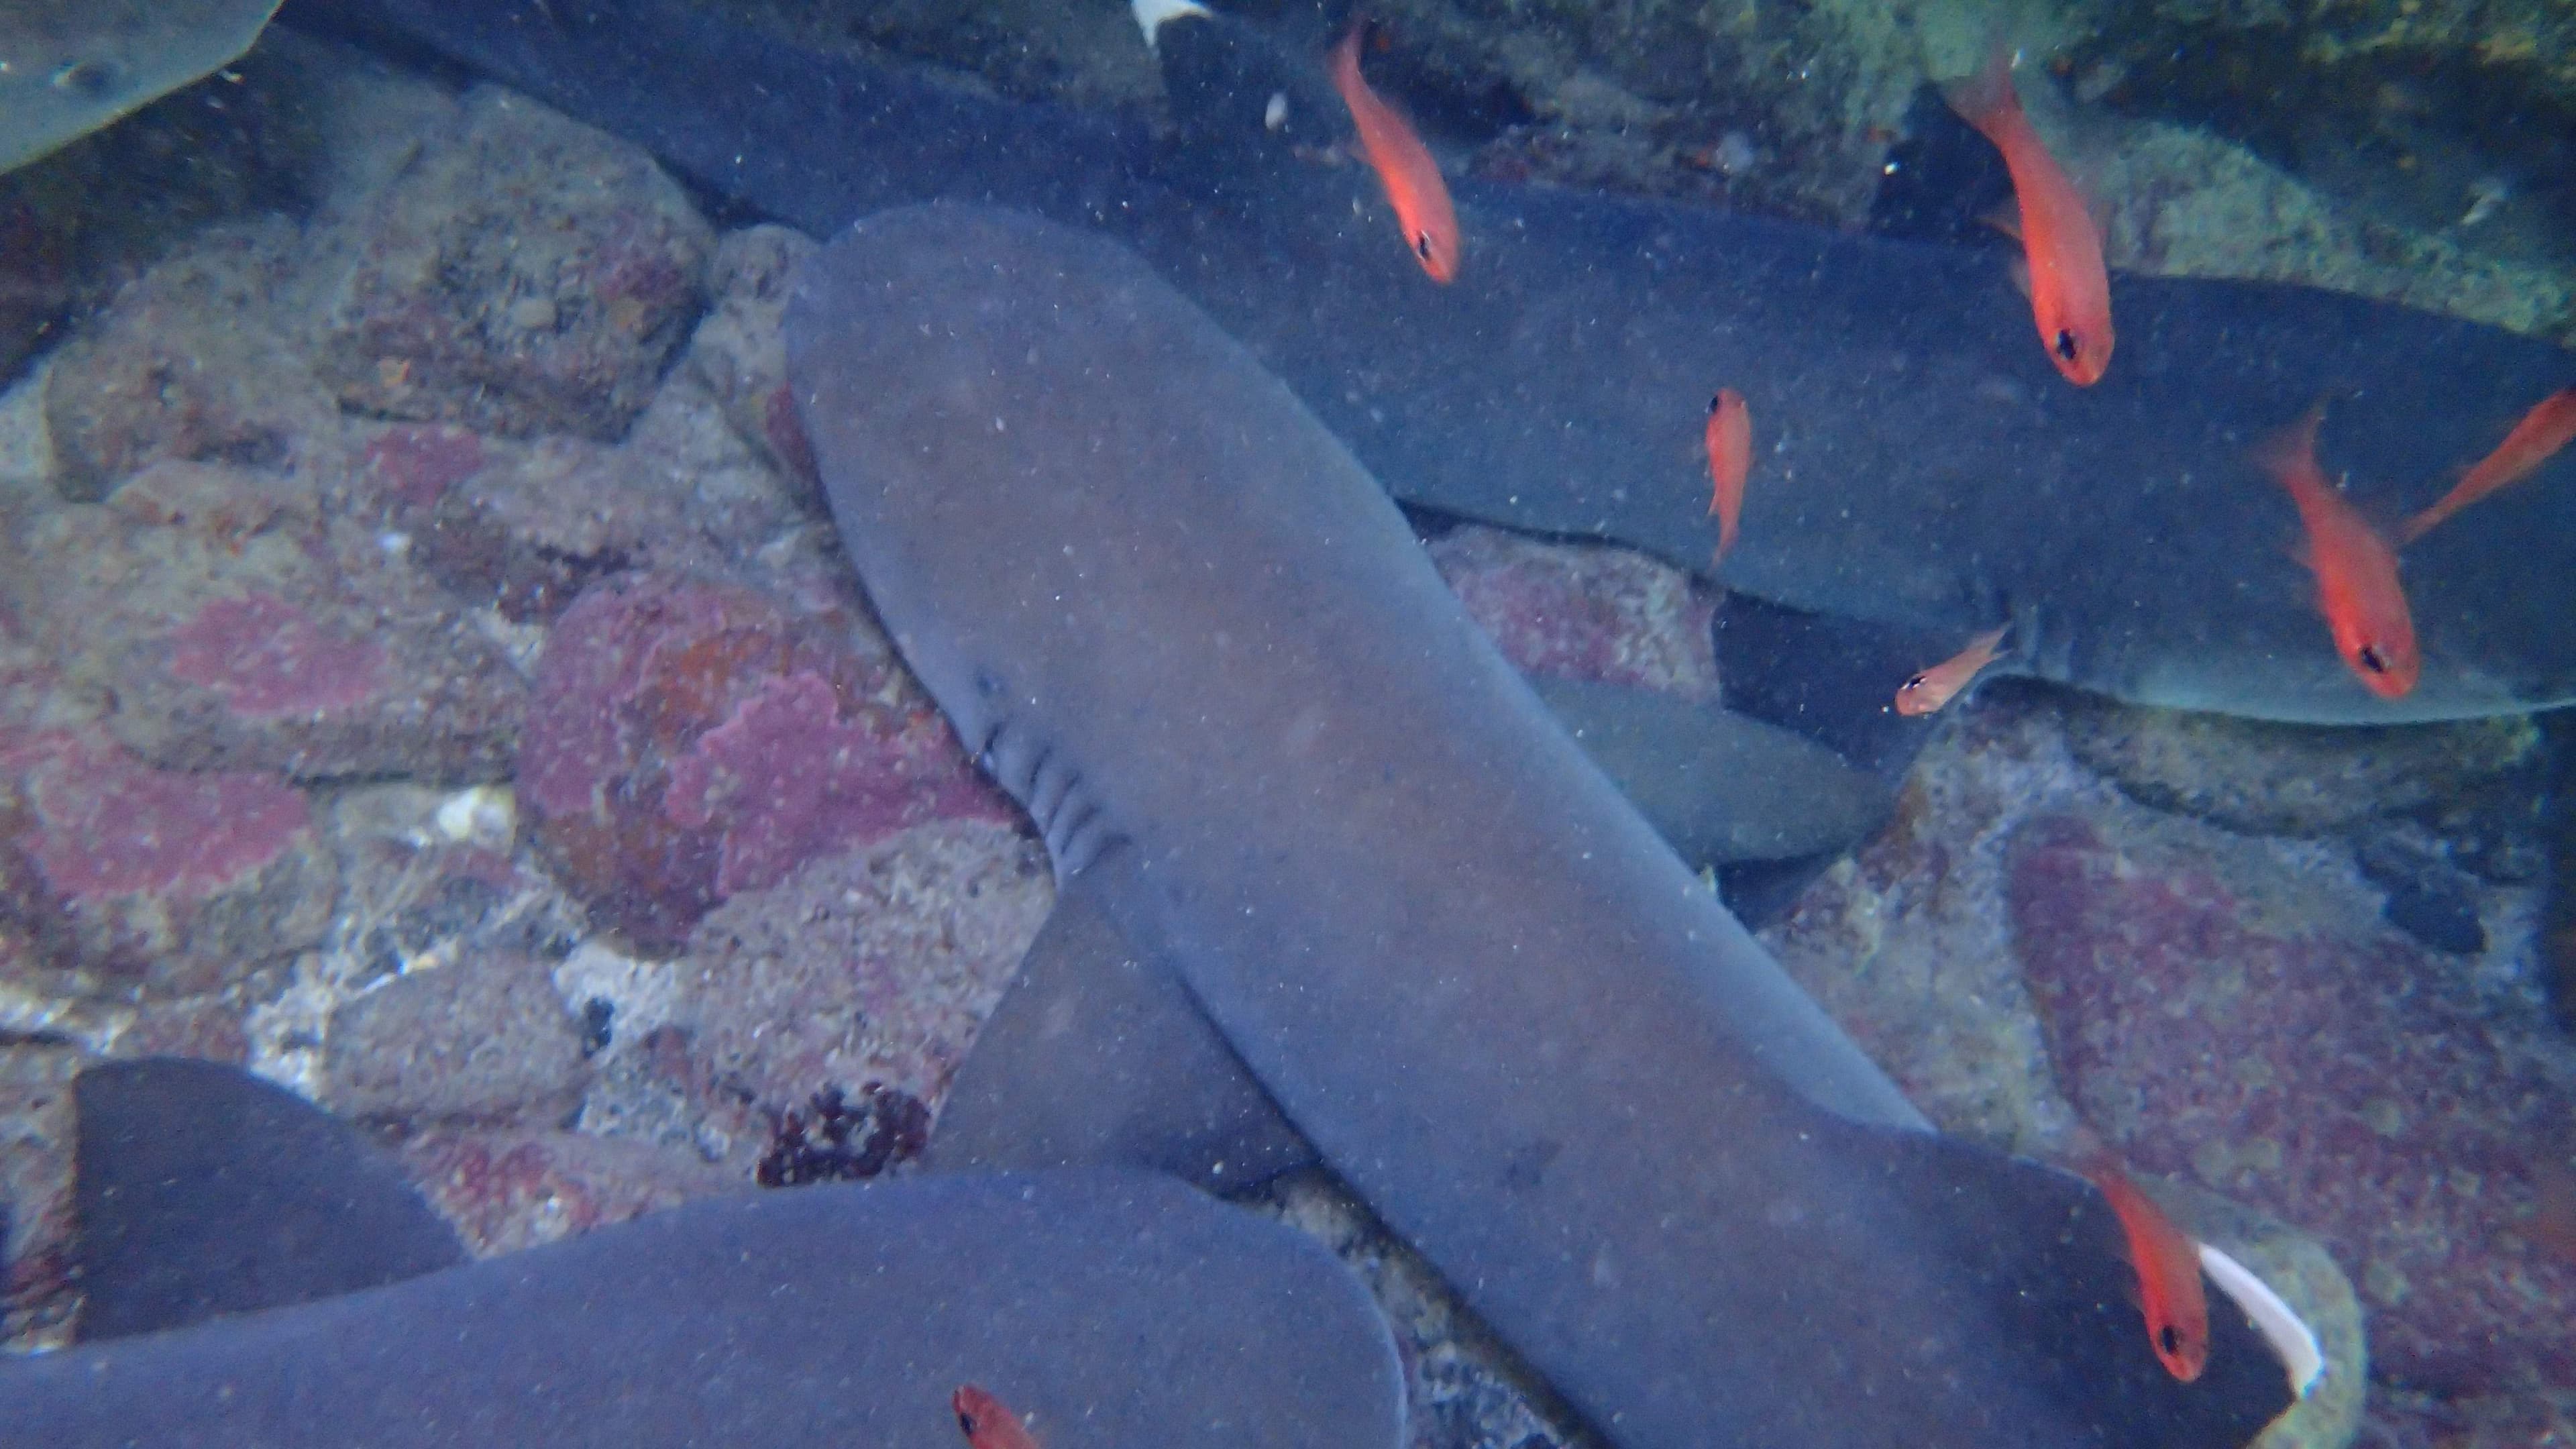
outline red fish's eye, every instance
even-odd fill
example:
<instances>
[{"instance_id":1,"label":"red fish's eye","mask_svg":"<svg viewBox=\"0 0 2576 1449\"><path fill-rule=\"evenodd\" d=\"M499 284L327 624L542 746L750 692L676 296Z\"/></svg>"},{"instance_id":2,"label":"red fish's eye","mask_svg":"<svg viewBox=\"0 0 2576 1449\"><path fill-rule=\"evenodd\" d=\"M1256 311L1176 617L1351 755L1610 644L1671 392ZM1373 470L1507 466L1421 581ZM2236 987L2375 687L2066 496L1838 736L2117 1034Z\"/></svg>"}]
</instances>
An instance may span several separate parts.
<instances>
[{"instance_id":1,"label":"red fish's eye","mask_svg":"<svg viewBox=\"0 0 2576 1449\"><path fill-rule=\"evenodd\" d=\"M1415 241L1415 248L1419 257L1426 261L1431 259L1433 252L1433 245L1431 237L1427 232L1417 234Z\"/></svg>"},{"instance_id":2,"label":"red fish's eye","mask_svg":"<svg viewBox=\"0 0 2576 1449\"><path fill-rule=\"evenodd\" d=\"M2077 359L2080 350L2077 337L2071 330L2061 329L2056 335L2054 346L2057 354L2061 359L2072 362Z\"/></svg>"},{"instance_id":3,"label":"red fish's eye","mask_svg":"<svg viewBox=\"0 0 2576 1449\"><path fill-rule=\"evenodd\" d=\"M1724 401L1723 393L1713 394L1708 405L1708 412L1713 415L1721 410Z\"/></svg>"},{"instance_id":4,"label":"red fish's eye","mask_svg":"<svg viewBox=\"0 0 2576 1449\"><path fill-rule=\"evenodd\" d=\"M2181 1336L2177 1328L2172 1325L2164 1325L2159 1330L2158 1341L2167 1354L2178 1354L2182 1346Z\"/></svg>"},{"instance_id":5,"label":"red fish's eye","mask_svg":"<svg viewBox=\"0 0 2576 1449\"><path fill-rule=\"evenodd\" d=\"M2364 645L2357 650L2357 657L2363 667L2373 673L2387 673L2389 667L2374 646Z\"/></svg>"},{"instance_id":6,"label":"red fish's eye","mask_svg":"<svg viewBox=\"0 0 2576 1449\"><path fill-rule=\"evenodd\" d=\"M1900 687L1899 693L1909 693L1923 688L1927 682L1925 674L1919 673L1908 678Z\"/></svg>"}]
</instances>

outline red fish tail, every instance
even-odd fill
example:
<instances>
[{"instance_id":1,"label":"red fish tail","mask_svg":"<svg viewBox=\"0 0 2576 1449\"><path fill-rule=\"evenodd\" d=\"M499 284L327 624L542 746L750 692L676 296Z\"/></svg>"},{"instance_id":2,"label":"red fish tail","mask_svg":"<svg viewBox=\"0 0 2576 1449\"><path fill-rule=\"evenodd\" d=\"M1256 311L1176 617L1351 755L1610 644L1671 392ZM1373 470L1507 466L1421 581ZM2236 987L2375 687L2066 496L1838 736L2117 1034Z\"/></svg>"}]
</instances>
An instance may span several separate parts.
<instances>
[{"instance_id":1,"label":"red fish tail","mask_svg":"<svg viewBox=\"0 0 2576 1449\"><path fill-rule=\"evenodd\" d=\"M2326 405L2320 399L2299 421L2277 431L2257 443L2252 453L2253 459L2295 495L2317 470L2316 449Z\"/></svg>"}]
</instances>

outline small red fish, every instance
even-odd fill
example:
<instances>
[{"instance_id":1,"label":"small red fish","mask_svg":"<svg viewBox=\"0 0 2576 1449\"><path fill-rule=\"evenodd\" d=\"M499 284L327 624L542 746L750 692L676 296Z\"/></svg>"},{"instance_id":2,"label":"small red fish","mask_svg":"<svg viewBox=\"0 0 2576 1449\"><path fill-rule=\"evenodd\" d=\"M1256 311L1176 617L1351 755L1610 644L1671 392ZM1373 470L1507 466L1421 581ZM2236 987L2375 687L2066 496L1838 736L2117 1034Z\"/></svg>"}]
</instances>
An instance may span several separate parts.
<instances>
[{"instance_id":1,"label":"small red fish","mask_svg":"<svg viewBox=\"0 0 2576 1449\"><path fill-rule=\"evenodd\" d=\"M2307 531L2306 561L2317 577L2319 610L2326 616L2338 651L2354 674L2375 694L2392 700L2408 694L2420 676L2421 664L2407 600L2397 577L2397 560L2392 546L2327 479L2316 461L2316 444L2325 408L2321 402L2300 422L2262 443L2254 456L2292 495Z\"/></svg>"},{"instance_id":2,"label":"small red fish","mask_svg":"<svg viewBox=\"0 0 2576 1449\"><path fill-rule=\"evenodd\" d=\"M2576 386L2558 391L2534 406L2487 457L2478 462L2446 496L2408 521L2400 532L2399 545L2409 544L2460 511L2528 476L2576 437Z\"/></svg>"},{"instance_id":3,"label":"small red fish","mask_svg":"<svg viewBox=\"0 0 2576 1449\"><path fill-rule=\"evenodd\" d=\"M1918 716L1937 712L1953 699L1977 674L2001 656L2001 642L2011 628L2009 624L1976 636L1959 654L1909 677L1896 692L1893 706L1899 715Z\"/></svg>"},{"instance_id":4,"label":"small red fish","mask_svg":"<svg viewBox=\"0 0 2576 1449\"><path fill-rule=\"evenodd\" d=\"M1436 162L1407 121L1369 88L1360 71L1360 49L1367 22L1356 22L1330 55L1330 78L1349 108L1366 157L1382 183L1408 244L1427 274L1444 285L1456 278L1462 255L1462 240L1451 200Z\"/></svg>"},{"instance_id":5,"label":"small red fish","mask_svg":"<svg viewBox=\"0 0 2576 1449\"><path fill-rule=\"evenodd\" d=\"M2139 1282L2140 1303L2151 1345L2160 1361L2176 1379L2188 1383L2197 1379L2206 1365L2209 1347L2207 1310L2198 1247L2130 1179L2115 1160L2103 1152L2090 1157L2080 1170L2103 1194L2119 1220Z\"/></svg>"},{"instance_id":6,"label":"small red fish","mask_svg":"<svg viewBox=\"0 0 2576 1449\"><path fill-rule=\"evenodd\" d=\"M993 1395L977 1385L961 1385L952 1395L951 1404L960 1428L972 1449L1039 1449L1037 1442L1013 1412Z\"/></svg>"},{"instance_id":7,"label":"small red fish","mask_svg":"<svg viewBox=\"0 0 2576 1449\"><path fill-rule=\"evenodd\" d=\"M1742 396L1732 388L1720 388L1710 401L1705 429L1705 437L1713 486L1709 515L1719 519L1721 533L1714 558L1722 559L1735 542L1750 462L1750 413Z\"/></svg>"},{"instance_id":8,"label":"small red fish","mask_svg":"<svg viewBox=\"0 0 2576 1449\"><path fill-rule=\"evenodd\" d=\"M2085 200L2052 157L2025 116L2011 81L2011 51L1998 47L1978 75L1947 90L1951 108L1998 147L2012 176L2019 212L2018 231L2024 245L2034 317L2044 346L2061 373L2079 386L2091 386L2105 374L2115 340L2101 236Z\"/></svg>"}]
</instances>

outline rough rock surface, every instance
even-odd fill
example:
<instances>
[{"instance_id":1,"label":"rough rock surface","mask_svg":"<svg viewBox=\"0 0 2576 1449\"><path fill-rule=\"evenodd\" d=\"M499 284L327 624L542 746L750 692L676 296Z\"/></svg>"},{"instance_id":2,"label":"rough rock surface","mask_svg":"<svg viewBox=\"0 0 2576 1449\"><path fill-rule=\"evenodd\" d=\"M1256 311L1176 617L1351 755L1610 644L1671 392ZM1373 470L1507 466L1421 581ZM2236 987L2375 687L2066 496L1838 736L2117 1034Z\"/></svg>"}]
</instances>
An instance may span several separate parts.
<instances>
[{"instance_id":1,"label":"rough rock surface","mask_svg":"<svg viewBox=\"0 0 2576 1449\"><path fill-rule=\"evenodd\" d=\"M2349 907L2355 891L2295 870L2284 849L2141 820L2045 814L2019 825L2008 848L2008 895L2019 954L2029 968L2052 1058L2083 1112L2143 1168L2188 1177L2319 1232L2354 1276L2371 1316L2374 1364L2397 1381L2453 1393L2576 1383L2576 1256L2546 1228L2576 1124L2576 1049L2549 1029L2526 982L2485 978L2423 951Z\"/></svg>"},{"instance_id":2,"label":"rough rock surface","mask_svg":"<svg viewBox=\"0 0 2576 1449\"><path fill-rule=\"evenodd\" d=\"M698 1198L745 1189L741 1177L720 1172L691 1155L646 1144L572 1132L521 1130L440 1130L405 1143L400 1153L422 1188L477 1256L492 1256L531 1247Z\"/></svg>"},{"instance_id":3,"label":"rough rock surface","mask_svg":"<svg viewBox=\"0 0 2576 1449\"><path fill-rule=\"evenodd\" d=\"M700 306L711 232L676 185L641 153L499 89L470 92L455 125L385 192L364 224L358 255L330 303L317 367L344 406L397 418L453 422L515 437L558 432L614 442L648 401L670 352L685 338Z\"/></svg>"},{"instance_id":4,"label":"rough rock surface","mask_svg":"<svg viewBox=\"0 0 2576 1449\"><path fill-rule=\"evenodd\" d=\"M96 990L147 988L155 994L180 995L217 988L319 940L331 920L337 878L333 859L322 849L304 793L273 775L248 772L186 773L155 769L110 743L54 732L0 739L0 858L6 862L0 914Z\"/></svg>"},{"instance_id":5,"label":"rough rock surface","mask_svg":"<svg viewBox=\"0 0 2576 1449\"><path fill-rule=\"evenodd\" d=\"M1437 539L1430 548L1432 559L1469 613L1514 665L1526 673L1655 689L1705 703L1717 700L1720 686L1710 629L1717 598L1678 570L1631 550L1605 546L1543 544L1492 528L1465 525Z\"/></svg>"},{"instance_id":6,"label":"rough rock surface","mask_svg":"<svg viewBox=\"0 0 2576 1449\"><path fill-rule=\"evenodd\" d=\"M794 269L818 248L814 241L784 227L761 225L727 234L718 245L709 280L715 299L692 340L687 359L739 436L761 448L783 475L810 483L812 464L785 390L785 359L781 322ZM811 506L821 508L820 495L808 495Z\"/></svg>"},{"instance_id":7,"label":"rough rock surface","mask_svg":"<svg viewBox=\"0 0 2576 1449\"><path fill-rule=\"evenodd\" d=\"M647 949L669 949L717 901L781 881L801 863L943 815L1012 819L1011 807L972 769L945 723L873 639L863 654L814 621L796 621L761 593L714 581L636 573L608 579L590 589L558 622L540 669L517 781L549 857L599 920Z\"/></svg>"},{"instance_id":8,"label":"rough rock surface","mask_svg":"<svg viewBox=\"0 0 2576 1449\"><path fill-rule=\"evenodd\" d=\"M70 1085L86 1056L76 1048L58 1043L0 1043L0 1204L7 1210L0 1217L0 1344L55 1342L66 1336L78 1293L70 1279L69 1242L73 1227L70 1187L75 1138Z\"/></svg>"},{"instance_id":9,"label":"rough rock surface","mask_svg":"<svg viewBox=\"0 0 2576 1449\"><path fill-rule=\"evenodd\" d=\"M180 768L267 768L306 778L408 774L437 779L489 779L505 768L525 689L502 646L377 529L318 498L294 479L225 465L166 461L127 481L106 504L68 506L37 515L14 532L11 565L0 585L72 686L100 691L111 703L107 725L120 741L156 763Z\"/></svg>"},{"instance_id":10,"label":"rough rock surface","mask_svg":"<svg viewBox=\"0 0 2576 1449\"><path fill-rule=\"evenodd\" d=\"M1051 881L1040 849L1013 826L960 819L912 828L870 847L808 861L774 886L734 896L699 922L681 959L663 964L577 956L556 974L567 996L579 996L610 1037L583 1125L690 1147L746 1173L785 1116L828 1090L857 1102L872 1085L935 1106L1052 903Z\"/></svg>"},{"instance_id":11,"label":"rough rock surface","mask_svg":"<svg viewBox=\"0 0 2576 1449\"><path fill-rule=\"evenodd\" d=\"M331 398L300 364L293 311L306 286L306 241L299 227L274 218L220 228L154 267L121 293L98 324L77 331L47 371L46 413L59 467L57 486L71 499L97 500L134 473L159 460L216 461L279 471L294 461L304 438L331 426Z\"/></svg>"},{"instance_id":12,"label":"rough rock surface","mask_svg":"<svg viewBox=\"0 0 2576 1449\"><path fill-rule=\"evenodd\" d=\"M2454 808L2507 788L2528 795L2539 764L2539 733L2529 719L2510 717L2428 726L2341 729L2282 724L2123 704L2090 696L2068 695L2064 702L2067 740L2079 758L2142 803L2254 834L2324 834L2375 816Z\"/></svg>"},{"instance_id":13,"label":"rough rock surface","mask_svg":"<svg viewBox=\"0 0 2576 1449\"><path fill-rule=\"evenodd\" d=\"M409 972L341 1005L332 1015L325 1054L323 1104L346 1117L421 1125L443 1122L555 1124L575 1110L587 1079L581 1028L553 986L548 964L512 952L463 954L450 965Z\"/></svg>"}]
</instances>

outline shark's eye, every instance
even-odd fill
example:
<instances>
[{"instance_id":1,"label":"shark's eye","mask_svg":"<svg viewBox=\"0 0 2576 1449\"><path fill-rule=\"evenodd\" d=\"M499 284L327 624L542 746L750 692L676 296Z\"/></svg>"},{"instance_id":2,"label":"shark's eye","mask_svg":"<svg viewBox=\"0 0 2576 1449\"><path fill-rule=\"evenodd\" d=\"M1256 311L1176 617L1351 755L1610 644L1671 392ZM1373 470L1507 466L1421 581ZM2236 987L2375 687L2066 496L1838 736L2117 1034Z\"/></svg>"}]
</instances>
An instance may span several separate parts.
<instances>
[{"instance_id":1,"label":"shark's eye","mask_svg":"<svg viewBox=\"0 0 2576 1449\"><path fill-rule=\"evenodd\" d=\"M2357 650L2357 658L2364 668L2375 674L2388 672L2389 667L2375 646L2363 645Z\"/></svg>"},{"instance_id":2,"label":"shark's eye","mask_svg":"<svg viewBox=\"0 0 2576 1449\"><path fill-rule=\"evenodd\" d=\"M2076 360L2080 350L2077 337L2071 330L2061 329L2055 336L2055 352L2062 359L2070 362Z\"/></svg>"}]
</instances>

